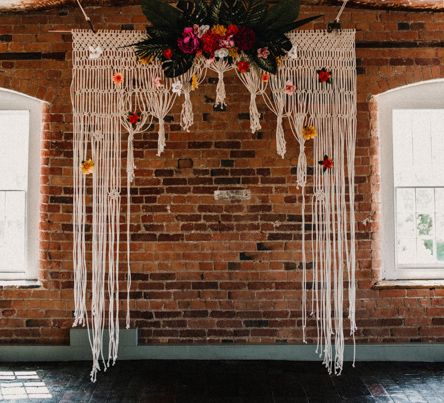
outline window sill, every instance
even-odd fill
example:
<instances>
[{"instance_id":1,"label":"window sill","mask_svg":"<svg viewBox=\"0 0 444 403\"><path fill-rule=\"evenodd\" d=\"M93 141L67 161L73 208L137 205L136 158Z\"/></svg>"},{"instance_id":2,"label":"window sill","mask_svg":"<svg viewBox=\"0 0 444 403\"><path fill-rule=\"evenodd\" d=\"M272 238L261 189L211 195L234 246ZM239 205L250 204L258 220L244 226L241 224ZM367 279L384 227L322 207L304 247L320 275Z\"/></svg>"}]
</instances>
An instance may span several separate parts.
<instances>
[{"instance_id":1,"label":"window sill","mask_svg":"<svg viewBox=\"0 0 444 403\"><path fill-rule=\"evenodd\" d=\"M39 280L0 280L0 289L8 289L12 288L29 289L39 288L42 286Z\"/></svg>"},{"instance_id":2,"label":"window sill","mask_svg":"<svg viewBox=\"0 0 444 403\"><path fill-rule=\"evenodd\" d=\"M372 289L427 289L444 288L444 280L432 280L383 280L379 281L373 285Z\"/></svg>"}]
</instances>

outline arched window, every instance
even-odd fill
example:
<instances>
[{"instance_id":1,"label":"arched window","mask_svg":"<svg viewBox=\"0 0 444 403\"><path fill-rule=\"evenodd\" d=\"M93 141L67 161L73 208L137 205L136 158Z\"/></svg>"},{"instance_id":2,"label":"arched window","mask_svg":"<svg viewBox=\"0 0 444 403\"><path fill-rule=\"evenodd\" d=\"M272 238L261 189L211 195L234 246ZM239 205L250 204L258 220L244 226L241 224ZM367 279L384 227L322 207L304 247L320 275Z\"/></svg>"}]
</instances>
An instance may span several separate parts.
<instances>
[{"instance_id":1,"label":"arched window","mask_svg":"<svg viewBox=\"0 0 444 403\"><path fill-rule=\"evenodd\" d=\"M42 125L43 102L34 98L12 91L0 89L0 280L17 280L38 279L39 245L40 179L40 153Z\"/></svg>"},{"instance_id":2,"label":"arched window","mask_svg":"<svg viewBox=\"0 0 444 403\"><path fill-rule=\"evenodd\" d=\"M444 80L433 80L391 90L376 97L378 116L377 120L380 143L380 156L382 227L382 259L384 279L444 279Z\"/></svg>"}]
</instances>

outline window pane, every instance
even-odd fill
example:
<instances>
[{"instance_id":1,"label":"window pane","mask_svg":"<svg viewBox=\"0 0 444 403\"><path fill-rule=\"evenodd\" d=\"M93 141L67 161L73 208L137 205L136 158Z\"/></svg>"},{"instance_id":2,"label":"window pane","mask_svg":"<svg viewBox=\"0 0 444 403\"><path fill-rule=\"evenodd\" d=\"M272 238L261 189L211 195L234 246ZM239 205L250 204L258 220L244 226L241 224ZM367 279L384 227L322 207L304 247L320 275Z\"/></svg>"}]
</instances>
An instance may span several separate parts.
<instances>
[{"instance_id":1,"label":"window pane","mask_svg":"<svg viewBox=\"0 0 444 403\"><path fill-rule=\"evenodd\" d=\"M25 222L26 200L26 193L23 191L0 191L0 272L23 272L25 268L25 243L26 229Z\"/></svg>"},{"instance_id":2,"label":"window pane","mask_svg":"<svg viewBox=\"0 0 444 403\"><path fill-rule=\"evenodd\" d=\"M1 152L0 165L0 190L27 190L28 168L28 151L29 129L29 111L0 111L0 148Z\"/></svg>"}]
</instances>

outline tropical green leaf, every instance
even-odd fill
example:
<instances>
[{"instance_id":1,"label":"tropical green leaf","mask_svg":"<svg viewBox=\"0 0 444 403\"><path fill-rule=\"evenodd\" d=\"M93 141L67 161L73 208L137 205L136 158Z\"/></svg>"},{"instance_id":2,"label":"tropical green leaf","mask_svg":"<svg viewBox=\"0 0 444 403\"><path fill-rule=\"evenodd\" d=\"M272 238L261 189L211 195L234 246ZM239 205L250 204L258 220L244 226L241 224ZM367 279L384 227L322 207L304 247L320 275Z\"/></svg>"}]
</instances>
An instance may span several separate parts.
<instances>
[{"instance_id":1,"label":"tropical green leaf","mask_svg":"<svg viewBox=\"0 0 444 403\"><path fill-rule=\"evenodd\" d=\"M251 1L245 0L246 17L244 23L247 26L253 27L257 27L261 25L266 15L267 11L267 5L265 0L249 0Z\"/></svg>"},{"instance_id":2,"label":"tropical green leaf","mask_svg":"<svg viewBox=\"0 0 444 403\"><path fill-rule=\"evenodd\" d=\"M180 30L179 24L182 14L180 10L167 3L162 0L142 0L141 4L142 10L146 17L151 22L153 26L168 29L174 31Z\"/></svg>"},{"instance_id":3,"label":"tropical green leaf","mask_svg":"<svg viewBox=\"0 0 444 403\"><path fill-rule=\"evenodd\" d=\"M204 0L193 0L195 1L187 0L180 0L177 4L177 8L181 10L183 14L183 17L186 23L186 25L190 25L195 24L202 25L206 23L208 19L208 7Z\"/></svg>"},{"instance_id":4,"label":"tropical green leaf","mask_svg":"<svg viewBox=\"0 0 444 403\"><path fill-rule=\"evenodd\" d=\"M241 0L223 0L222 5L220 10L219 19L220 23L227 25L232 24L241 25L245 25L247 14L245 6L245 1Z\"/></svg>"},{"instance_id":5,"label":"tropical green leaf","mask_svg":"<svg viewBox=\"0 0 444 403\"><path fill-rule=\"evenodd\" d=\"M292 47L292 43L288 37L283 34L280 35L273 40L269 42L268 42L267 46L271 54L272 58L274 58L282 56L286 54Z\"/></svg>"},{"instance_id":6,"label":"tropical green leaf","mask_svg":"<svg viewBox=\"0 0 444 403\"><path fill-rule=\"evenodd\" d=\"M177 38L177 35L168 30L163 29L155 27L147 27L147 33L150 38L155 39L167 41L173 40Z\"/></svg>"},{"instance_id":7,"label":"tropical green leaf","mask_svg":"<svg viewBox=\"0 0 444 403\"><path fill-rule=\"evenodd\" d=\"M289 32L300 27L309 23L316 19L317 19L323 16L321 15L316 15L318 16L314 16L299 20L293 22L289 24L285 25L275 28L274 33L278 34L284 34Z\"/></svg>"},{"instance_id":8,"label":"tropical green leaf","mask_svg":"<svg viewBox=\"0 0 444 403\"><path fill-rule=\"evenodd\" d=\"M179 55L181 56L173 59L164 61L162 65L163 70L166 77L173 78L177 77L185 73L192 67L194 60L194 55Z\"/></svg>"},{"instance_id":9,"label":"tropical green leaf","mask_svg":"<svg viewBox=\"0 0 444 403\"><path fill-rule=\"evenodd\" d=\"M136 56L143 58L148 56L161 57L163 50L169 45L163 41L158 39L154 39L150 38L143 41L139 42L134 45L136 49Z\"/></svg>"},{"instance_id":10,"label":"tropical green leaf","mask_svg":"<svg viewBox=\"0 0 444 403\"><path fill-rule=\"evenodd\" d=\"M300 0L280 0L277 4L269 9L265 19L263 23L264 26L269 32L277 27L289 24L297 19L299 12L300 4Z\"/></svg>"},{"instance_id":11,"label":"tropical green leaf","mask_svg":"<svg viewBox=\"0 0 444 403\"><path fill-rule=\"evenodd\" d=\"M276 74L277 70L277 62L275 57L269 57L266 59L260 58L256 55L253 54L249 55L249 56L254 63L263 70L272 74Z\"/></svg>"},{"instance_id":12,"label":"tropical green leaf","mask_svg":"<svg viewBox=\"0 0 444 403\"><path fill-rule=\"evenodd\" d=\"M209 19L211 24L216 24L219 22L219 18L222 6L223 0L213 0L215 1L211 1L211 5L209 9Z\"/></svg>"}]
</instances>

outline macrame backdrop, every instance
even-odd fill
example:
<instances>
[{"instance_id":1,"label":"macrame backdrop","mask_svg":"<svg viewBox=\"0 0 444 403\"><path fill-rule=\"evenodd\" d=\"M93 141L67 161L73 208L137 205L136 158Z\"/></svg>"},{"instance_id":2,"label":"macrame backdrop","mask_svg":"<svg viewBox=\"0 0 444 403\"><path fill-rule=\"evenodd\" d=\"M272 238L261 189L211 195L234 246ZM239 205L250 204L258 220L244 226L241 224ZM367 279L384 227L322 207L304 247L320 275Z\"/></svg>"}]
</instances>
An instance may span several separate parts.
<instances>
[{"instance_id":1,"label":"macrame backdrop","mask_svg":"<svg viewBox=\"0 0 444 403\"><path fill-rule=\"evenodd\" d=\"M71 91L74 119L74 251L74 325L87 326L93 357L91 378L94 382L102 360L104 370L117 359L119 339L119 303L120 227L122 187L122 141L127 142L126 159L126 271L127 283L126 326L129 327L129 292L131 283L130 260L130 217L131 207L130 188L135 172L133 149L134 136L144 131L155 120L158 125L158 157L165 148L165 118L178 96L184 95L181 116L181 126L187 132L192 125L191 78L196 84L202 82L208 69L215 71L219 79L216 91L216 106L224 107L226 100L224 74L233 68L224 62L196 63L190 71L176 79L165 78L160 62L140 63L130 45L144 39L144 31L92 31L76 30L73 34L73 78ZM287 149L283 120L288 119L293 134L299 146L297 182L302 194L302 228L305 232L306 197L311 205L312 229L309 243L313 265L311 303L307 308L307 262L306 244L302 242L303 280L303 320L304 342L307 314L315 318L318 328L318 350L330 372L341 373L343 364L344 346L344 285L348 284L348 316L351 336L355 331L355 265L354 160L356 128L356 86L355 31L299 31L289 35L295 47L281 61L278 73L265 82L261 72L254 68L239 77L250 93L250 119L252 132L260 130L260 116L256 103L256 95L263 95L266 103L277 116L276 141L278 154L284 158ZM303 126L314 126L319 134L313 143L314 193L306 196L307 166ZM323 68L333 71L333 84L319 82L317 71ZM92 176L83 175L80 169L82 162L91 159L96 163ZM318 163L325 154L334 160L334 168L325 172ZM106 325L109 332L108 357L105 358L103 339ZM292 95L283 90L289 81L296 86ZM131 124L128 119L129 113L137 113L139 121Z\"/></svg>"},{"instance_id":2,"label":"macrame backdrop","mask_svg":"<svg viewBox=\"0 0 444 403\"><path fill-rule=\"evenodd\" d=\"M318 329L318 351L330 373L340 374L343 368L344 350L344 285L348 285L348 317L350 324L350 334L353 338L356 330L355 313L355 256L354 169L356 134L356 77L355 30L345 30L331 33L319 30L295 32L289 35L294 47L282 61L278 74L272 76L270 84L274 101L274 105L266 95L265 99L278 116L277 136L278 154L285 150L285 141L282 137L282 117L288 117L292 132L299 145L299 154L297 170L297 184L302 194L302 239L305 240L306 187L307 179L307 158L305 150L304 126L314 126L318 134L313 143L313 193L310 197L312 223L310 247L313 266L311 307L309 313L316 321ZM303 283L303 296L302 301L304 342L307 314L307 265L306 246L304 241L302 247ZM320 82L317 72L323 68L332 72L332 83ZM319 163L326 155L334 161L334 168L325 172ZM287 82L295 83L296 89L293 95L285 94L283 90Z\"/></svg>"}]
</instances>

